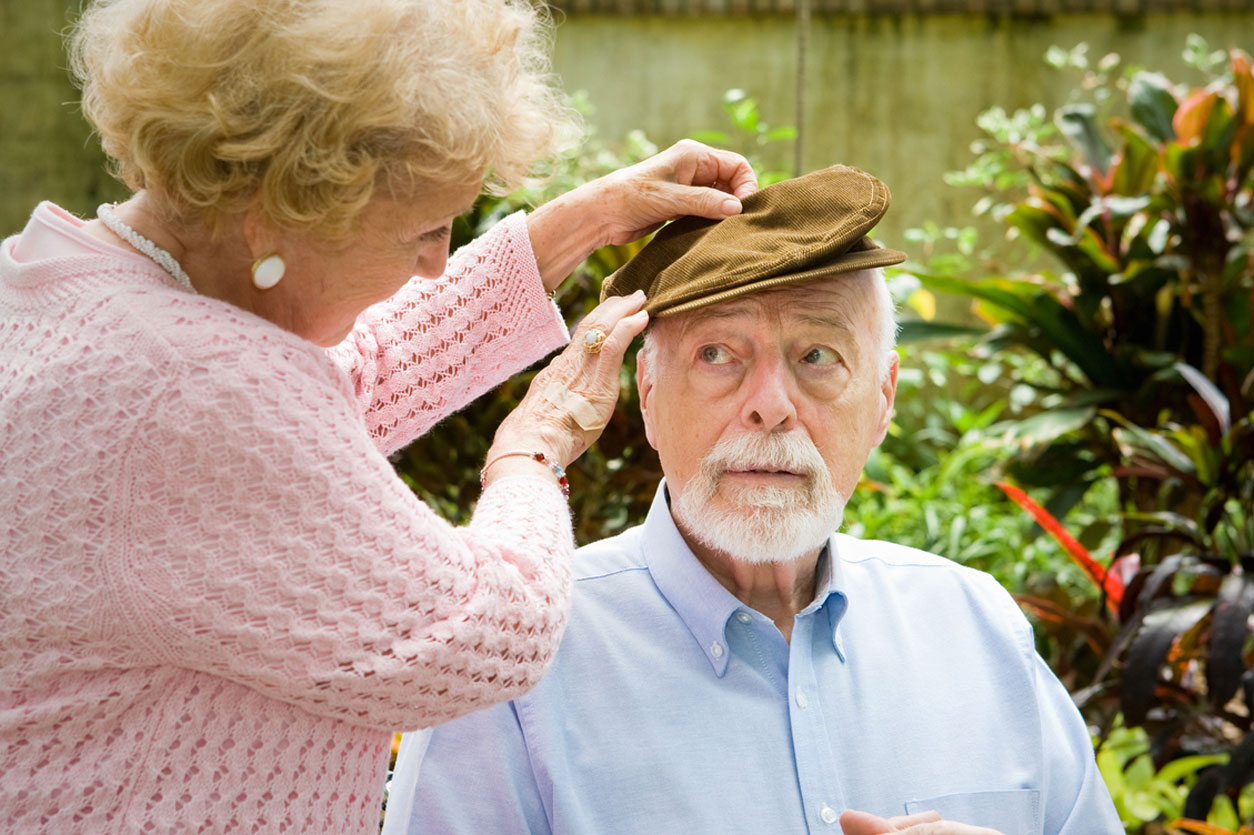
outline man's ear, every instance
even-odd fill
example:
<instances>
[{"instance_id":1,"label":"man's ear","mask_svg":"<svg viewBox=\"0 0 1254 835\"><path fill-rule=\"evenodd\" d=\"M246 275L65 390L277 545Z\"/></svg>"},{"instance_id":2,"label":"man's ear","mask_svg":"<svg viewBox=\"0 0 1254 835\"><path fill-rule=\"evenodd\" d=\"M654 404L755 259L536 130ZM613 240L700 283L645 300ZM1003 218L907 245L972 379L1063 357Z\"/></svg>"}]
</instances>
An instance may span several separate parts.
<instances>
[{"instance_id":1,"label":"man's ear","mask_svg":"<svg viewBox=\"0 0 1254 835\"><path fill-rule=\"evenodd\" d=\"M878 424L875 445L878 446L885 438L894 414L895 395L899 368L899 356L896 351L891 351L891 364L881 383L880 390L881 399L880 404L881 411Z\"/></svg>"},{"instance_id":2,"label":"man's ear","mask_svg":"<svg viewBox=\"0 0 1254 835\"><path fill-rule=\"evenodd\" d=\"M653 422L654 414L650 409L654 377L653 369L649 367L651 351L641 351L637 354L636 363L636 380L640 403L640 408L647 439L651 447L656 450L658 448L653 429Z\"/></svg>"}]
</instances>

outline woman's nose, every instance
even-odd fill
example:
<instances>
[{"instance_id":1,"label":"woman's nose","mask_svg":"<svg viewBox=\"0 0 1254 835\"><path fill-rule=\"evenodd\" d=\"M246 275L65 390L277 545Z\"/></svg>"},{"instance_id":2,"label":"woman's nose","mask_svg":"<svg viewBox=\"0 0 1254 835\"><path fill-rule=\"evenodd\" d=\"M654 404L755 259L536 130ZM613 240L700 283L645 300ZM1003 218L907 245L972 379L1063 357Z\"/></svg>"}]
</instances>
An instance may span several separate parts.
<instances>
[{"instance_id":1,"label":"woman's nose","mask_svg":"<svg viewBox=\"0 0 1254 835\"><path fill-rule=\"evenodd\" d=\"M437 278L443 275L449 256L449 242L447 236L442 236L439 241L424 245L419 253L415 268L415 274L427 278Z\"/></svg>"}]
</instances>

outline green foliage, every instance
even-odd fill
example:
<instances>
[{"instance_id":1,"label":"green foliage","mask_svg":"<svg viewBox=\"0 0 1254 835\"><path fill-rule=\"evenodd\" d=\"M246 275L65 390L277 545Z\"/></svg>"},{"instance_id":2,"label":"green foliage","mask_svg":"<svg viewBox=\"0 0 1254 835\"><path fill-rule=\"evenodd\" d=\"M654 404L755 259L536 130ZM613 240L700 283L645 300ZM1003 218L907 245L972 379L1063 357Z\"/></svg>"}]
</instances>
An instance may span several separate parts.
<instances>
[{"instance_id":1,"label":"green foliage","mask_svg":"<svg viewBox=\"0 0 1254 835\"><path fill-rule=\"evenodd\" d=\"M1186 44L1186 60L1204 77L1200 86L1177 84L1158 73L1124 66L1116 54L1091 63L1086 48L1051 49L1047 61L1081 77L1068 102L1049 115L1039 105L1010 115L998 109L983 113L976 161L948 181L985 190L975 210L991 212L1008 226L1024 253L1017 264L1051 263L1046 269L1005 269L985 278L971 243L915 272L925 289L966 296L989 328L982 342L991 351L1027 350L1054 371L1030 382L1041 410L1020 419L1019 432L1032 438L1017 451L1016 481L1048 492L1051 511L1108 474L1117 481L1122 514L1104 520L1123 535L1113 554L1131 577L1114 621L1084 624L1099 663L1075 663L1092 677L1076 696L1091 717L1108 723L1117 711L1152 733L1159 762L1221 747L1254 748L1250 713L1254 703L1254 646L1248 625L1254 601L1254 436L1254 332L1254 78L1249 57L1240 51L1216 52L1194 35ZM930 245L958 238L956 232L926 228L917 234ZM1230 795L1246 783L1243 773L1224 778Z\"/></svg>"},{"instance_id":2,"label":"green foliage","mask_svg":"<svg viewBox=\"0 0 1254 835\"><path fill-rule=\"evenodd\" d=\"M797 138L797 130L790 126L772 127L762 118L757 100L741 89L729 89L723 94L722 105L732 127L732 131L707 130L694 132L692 138L705 143L737 151L753 162L758 175L760 185L765 186L787 179L789 175L782 171L766 169L759 163L768 146L782 142L790 142Z\"/></svg>"},{"instance_id":3,"label":"green foliage","mask_svg":"<svg viewBox=\"0 0 1254 835\"><path fill-rule=\"evenodd\" d=\"M1111 795L1120 818L1129 835L1136 835L1144 830L1145 824L1156 821L1172 821L1184 816L1185 806L1189 791L1196 783L1199 772L1212 766L1226 764L1230 758L1228 754L1193 755L1176 759L1156 769L1152 755L1149 737L1142 728L1128 728L1119 724L1114 727L1099 746L1096 755L1098 768ZM1207 820L1211 823L1236 830L1237 822L1232 802L1226 795L1216 800ZM1245 792L1240 799L1241 808L1254 812L1254 792Z\"/></svg>"}]
</instances>

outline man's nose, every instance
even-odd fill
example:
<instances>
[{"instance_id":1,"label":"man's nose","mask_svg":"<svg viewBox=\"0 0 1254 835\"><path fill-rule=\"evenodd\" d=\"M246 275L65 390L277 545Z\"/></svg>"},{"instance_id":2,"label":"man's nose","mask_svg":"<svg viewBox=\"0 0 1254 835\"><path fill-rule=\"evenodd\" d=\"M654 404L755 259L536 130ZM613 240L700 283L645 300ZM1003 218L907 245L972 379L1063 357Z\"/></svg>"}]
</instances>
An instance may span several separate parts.
<instances>
[{"instance_id":1,"label":"man's nose","mask_svg":"<svg viewBox=\"0 0 1254 835\"><path fill-rule=\"evenodd\" d=\"M748 375L745 379L742 406L742 420L747 428L763 431L790 430L796 422L795 382L786 361L781 357L758 360L752 366Z\"/></svg>"}]
</instances>

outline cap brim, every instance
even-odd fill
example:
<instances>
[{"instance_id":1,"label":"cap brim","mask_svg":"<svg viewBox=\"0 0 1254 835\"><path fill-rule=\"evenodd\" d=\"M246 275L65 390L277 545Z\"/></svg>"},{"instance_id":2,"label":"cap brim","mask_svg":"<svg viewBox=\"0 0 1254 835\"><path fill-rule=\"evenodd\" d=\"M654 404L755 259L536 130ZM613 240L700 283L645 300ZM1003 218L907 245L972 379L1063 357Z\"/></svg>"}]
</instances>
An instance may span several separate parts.
<instances>
[{"instance_id":1,"label":"cap brim","mask_svg":"<svg viewBox=\"0 0 1254 835\"><path fill-rule=\"evenodd\" d=\"M708 295L685 299L646 300L645 309L653 317L657 318L688 311L742 296L782 286L836 276L857 271L894 265L904 262L908 256L899 251L876 246L872 249L844 253L834 262L800 272L764 278Z\"/></svg>"}]
</instances>

